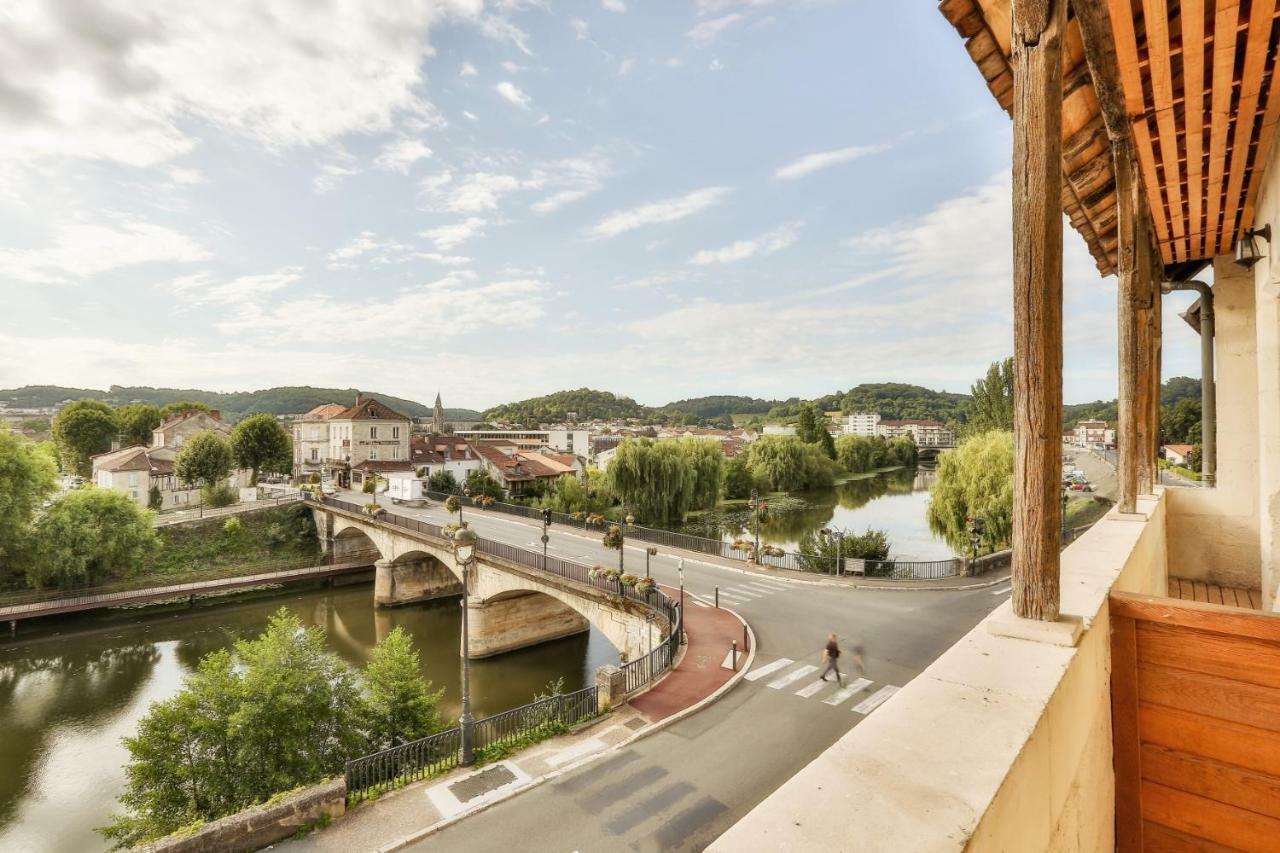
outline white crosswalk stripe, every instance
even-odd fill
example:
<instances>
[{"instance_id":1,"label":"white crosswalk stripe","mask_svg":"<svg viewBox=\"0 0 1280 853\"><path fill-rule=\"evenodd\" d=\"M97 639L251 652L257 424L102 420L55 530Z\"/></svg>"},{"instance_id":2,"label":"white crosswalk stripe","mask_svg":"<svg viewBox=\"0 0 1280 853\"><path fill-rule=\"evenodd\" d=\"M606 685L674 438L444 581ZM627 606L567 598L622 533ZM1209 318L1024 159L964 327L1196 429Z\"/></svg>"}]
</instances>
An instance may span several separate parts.
<instances>
[{"instance_id":1,"label":"white crosswalk stripe","mask_svg":"<svg viewBox=\"0 0 1280 853\"><path fill-rule=\"evenodd\" d=\"M871 680L864 678L858 678L846 686L838 690L829 697L823 700L826 705L837 706L863 690L872 684Z\"/></svg>"},{"instance_id":2,"label":"white crosswalk stripe","mask_svg":"<svg viewBox=\"0 0 1280 853\"><path fill-rule=\"evenodd\" d=\"M818 667L815 665L803 665L781 676L768 684L768 687L775 689L781 689L817 671Z\"/></svg>"},{"instance_id":3,"label":"white crosswalk stripe","mask_svg":"<svg viewBox=\"0 0 1280 853\"><path fill-rule=\"evenodd\" d=\"M1011 592L1011 586L1007 586L993 590L989 593L994 596L997 595L1003 595L1007 594Z\"/></svg>"},{"instance_id":4,"label":"white crosswalk stripe","mask_svg":"<svg viewBox=\"0 0 1280 853\"><path fill-rule=\"evenodd\" d=\"M852 709L854 713L864 715L868 714L896 693L899 689L897 686L887 685L857 705Z\"/></svg>"},{"instance_id":5,"label":"white crosswalk stripe","mask_svg":"<svg viewBox=\"0 0 1280 853\"><path fill-rule=\"evenodd\" d=\"M756 590L765 594L772 594L781 590L758 582L747 582L740 587Z\"/></svg>"},{"instance_id":6,"label":"white crosswalk stripe","mask_svg":"<svg viewBox=\"0 0 1280 853\"><path fill-rule=\"evenodd\" d=\"M819 679L795 692L795 695L805 698L809 698L821 691L825 687L830 683Z\"/></svg>"},{"instance_id":7,"label":"white crosswalk stripe","mask_svg":"<svg viewBox=\"0 0 1280 853\"><path fill-rule=\"evenodd\" d=\"M782 669L794 663L794 660L787 658L780 658L770 663L757 667L746 675L745 679L749 681L755 681L765 676Z\"/></svg>"},{"instance_id":8,"label":"white crosswalk stripe","mask_svg":"<svg viewBox=\"0 0 1280 853\"><path fill-rule=\"evenodd\" d=\"M761 578L751 582L756 584L765 585L780 590L790 589L791 585L785 582L765 578Z\"/></svg>"},{"instance_id":9,"label":"white crosswalk stripe","mask_svg":"<svg viewBox=\"0 0 1280 853\"><path fill-rule=\"evenodd\" d=\"M756 599L764 597L766 593L744 587L735 587L727 590L722 590L721 594L724 595L726 592L734 596L741 598Z\"/></svg>"}]
</instances>

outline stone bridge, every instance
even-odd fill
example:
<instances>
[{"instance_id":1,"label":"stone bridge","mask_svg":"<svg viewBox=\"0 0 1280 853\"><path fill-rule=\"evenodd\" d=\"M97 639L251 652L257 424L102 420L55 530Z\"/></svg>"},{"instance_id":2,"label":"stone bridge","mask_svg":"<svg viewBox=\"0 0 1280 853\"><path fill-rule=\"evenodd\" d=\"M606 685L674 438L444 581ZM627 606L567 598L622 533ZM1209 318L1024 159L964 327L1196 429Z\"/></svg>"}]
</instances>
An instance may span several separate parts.
<instances>
[{"instance_id":1,"label":"stone bridge","mask_svg":"<svg viewBox=\"0 0 1280 853\"><path fill-rule=\"evenodd\" d=\"M588 631L593 625L616 647L623 662L642 657L650 643L646 606L601 588L540 568L536 563L541 554L512 547L507 557L477 550L468 589L469 654L477 659ZM390 606L462 595L462 577L450 544L433 524L388 516L373 518L359 510L330 504L312 507L323 548L339 561L346 555L376 550L375 605ZM660 633L653 640L667 637L668 622L660 613L652 629Z\"/></svg>"}]
</instances>

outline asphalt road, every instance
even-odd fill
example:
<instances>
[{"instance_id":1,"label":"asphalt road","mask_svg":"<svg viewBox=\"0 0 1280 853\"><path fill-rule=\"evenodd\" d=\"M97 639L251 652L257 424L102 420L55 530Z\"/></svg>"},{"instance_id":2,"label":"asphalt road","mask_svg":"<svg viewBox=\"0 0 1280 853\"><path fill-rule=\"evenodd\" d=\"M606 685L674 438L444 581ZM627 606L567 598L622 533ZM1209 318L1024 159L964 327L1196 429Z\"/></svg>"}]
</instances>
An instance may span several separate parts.
<instances>
[{"instance_id":1,"label":"asphalt road","mask_svg":"<svg viewBox=\"0 0 1280 853\"><path fill-rule=\"evenodd\" d=\"M738 591L733 608L749 621L758 641L757 668L784 657L792 661L765 678L742 682L713 705L621 751L485 810L407 849L422 851L678 851L702 849L781 784L865 717L852 709L884 686L903 686L1007 597L1007 585L964 591L911 591L858 589L796 582L776 591L747 586L754 576L686 557L684 568L685 592L710 599L716 587ZM778 689L769 686L776 678L817 663L828 631L836 631L845 649L860 643L865 649L867 688L846 702L827 704L835 686L820 685L821 691L805 698L795 692L816 681L816 670ZM463 518L482 536L526 547L540 547L540 527L508 516L464 509ZM602 548L599 537L552 526L547 553L592 564L616 564L617 552ZM675 558L661 553L652 559L651 572L664 584L679 585ZM394 511L442 523L453 520L439 505L420 510L396 507ZM626 570L644 573L644 542L626 549ZM366 502L369 497L345 493L342 498Z\"/></svg>"}]
</instances>

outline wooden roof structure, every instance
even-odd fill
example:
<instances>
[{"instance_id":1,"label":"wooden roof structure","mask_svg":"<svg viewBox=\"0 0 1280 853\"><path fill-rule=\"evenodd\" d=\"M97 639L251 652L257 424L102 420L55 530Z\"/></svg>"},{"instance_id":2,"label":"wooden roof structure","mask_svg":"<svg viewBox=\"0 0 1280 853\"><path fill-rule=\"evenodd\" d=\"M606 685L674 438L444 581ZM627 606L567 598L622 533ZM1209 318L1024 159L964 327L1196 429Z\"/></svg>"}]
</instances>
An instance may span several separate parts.
<instances>
[{"instance_id":1,"label":"wooden roof structure","mask_svg":"<svg viewBox=\"0 0 1280 853\"><path fill-rule=\"evenodd\" d=\"M1155 240L1165 265L1187 264L1230 251L1239 235L1253 223L1254 207L1280 115L1280 76L1275 73L1280 11L1277 0L1082 0L1107 4L1125 104ZM1117 272L1117 224L1115 178L1110 144L1076 20L1070 17L1064 43L1064 95L1062 111L1063 208L1073 227L1082 235L1102 275ZM939 9L958 32L996 100L1009 112L1013 99L1013 76L1010 64L1011 0L940 0Z\"/></svg>"}]
</instances>

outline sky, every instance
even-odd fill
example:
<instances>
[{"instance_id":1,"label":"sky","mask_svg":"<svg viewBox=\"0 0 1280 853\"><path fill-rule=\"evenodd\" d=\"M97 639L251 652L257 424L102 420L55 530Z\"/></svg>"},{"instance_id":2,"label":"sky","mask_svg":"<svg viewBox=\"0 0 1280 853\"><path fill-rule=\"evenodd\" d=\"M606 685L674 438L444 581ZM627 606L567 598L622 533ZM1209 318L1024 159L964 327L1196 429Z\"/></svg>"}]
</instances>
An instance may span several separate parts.
<instances>
[{"instance_id":1,"label":"sky","mask_svg":"<svg viewBox=\"0 0 1280 853\"><path fill-rule=\"evenodd\" d=\"M898 381L963 392L990 362L1012 353L1010 127L954 32L931 3L860 0L256 0L112 2L0 0L0 384L147 385L229 391L288 385L352 387L476 408L585 385L656 405L705 393L810 398L866 382ZM1075 402L1116 396L1115 281L1098 276L1081 238L1065 229L1065 400ZM1165 375L1198 375L1197 338L1176 316L1194 295L1166 298Z\"/></svg>"}]
</instances>

